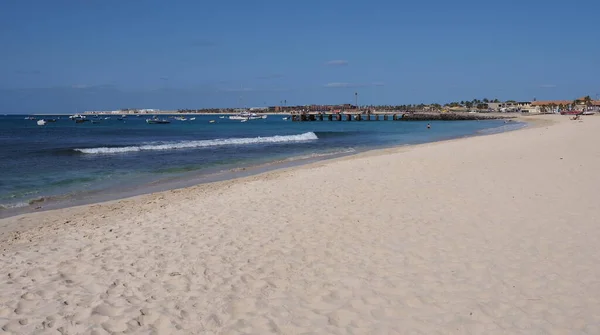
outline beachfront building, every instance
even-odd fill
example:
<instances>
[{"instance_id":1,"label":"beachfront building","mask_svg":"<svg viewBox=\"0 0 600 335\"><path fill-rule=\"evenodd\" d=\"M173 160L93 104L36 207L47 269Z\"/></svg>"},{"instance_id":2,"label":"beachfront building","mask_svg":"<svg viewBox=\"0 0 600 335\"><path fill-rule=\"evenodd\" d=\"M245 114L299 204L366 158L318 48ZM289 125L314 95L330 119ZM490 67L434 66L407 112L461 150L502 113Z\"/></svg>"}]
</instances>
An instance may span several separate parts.
<instances>
[{"instance_id":1,"label":"beachfront building","mask_svg":"<svg viewBox=\"0 0 600 335\"><path fill-rule=\"evenodd\" d=\"M545 101L536 101L531 104L536 110L537 113L558 113L562 110L570 109L570 107L573 101L567 100L549 100Z\"/></svg>"},{"instance_id":2,"label":"beachfront building","mask_svg":"<svg viewBox=\"0 0 600 335\"><path fill-rule=\"evenodd\" d=\"M312 104L314 105L289 106L274 106L268 107L268 112L291 112L295 111L308 112L320 112L343 111L348 111L355 110L358 108L352 104L330 105L318 105Z\"/></svg>"},{"instance_id":3,"label":"beachfront building","mask_svg":"<svg viewBox=\"0 0 600 335\"><path fill-rule=\"evenodd\" d=\"M532 103L532 105L538 113L557 113L564 110L587 111L591 111L600 112L600 100L593 100L588 96L572 100L558 100L536 101Z\"/></svg>"},{"instance_id":4,"label":"beachfront building","mask_svg":"<svg viewBox=\"0 0 600 335\"><path fill-rule=\"evenodd\" d=\"M102 110L96 111L85 111L84 114L110 114L114 115L135 114L149 114L158 113L161 111L158 109L122 109L118 110L108 110L100 111Z\"/></svg>"},{"instance_id":5,"label":"beachfront building","mask_svg":"<svg viewBox=\"0 0 600 335\"><path fill-rule=\"evenodd\" d=\"M532 101L516 101L511 100L504 102L489 102L480 105L485 105L488 110L499 112L536 112L532 105Z\"/></svg>"}]
</instances>

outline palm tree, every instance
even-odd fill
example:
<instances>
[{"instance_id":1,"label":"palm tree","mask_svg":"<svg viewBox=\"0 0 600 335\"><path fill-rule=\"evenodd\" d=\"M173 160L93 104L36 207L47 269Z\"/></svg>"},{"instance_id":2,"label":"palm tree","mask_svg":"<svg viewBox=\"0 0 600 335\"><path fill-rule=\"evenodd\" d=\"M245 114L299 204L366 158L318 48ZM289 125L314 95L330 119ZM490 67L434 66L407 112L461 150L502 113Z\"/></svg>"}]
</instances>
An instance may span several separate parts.
<instances>
[{"instance_id":1,"label":"palm tree","mask_svg":"<svg viewBox=\"0 0 600 335\"><path fill-rule=\"evenodd\" d=\"M592 105L592 100L590 96L588 95L584 97L583 101L587 108L588 107Z\"/></svg>"}]
</instances>

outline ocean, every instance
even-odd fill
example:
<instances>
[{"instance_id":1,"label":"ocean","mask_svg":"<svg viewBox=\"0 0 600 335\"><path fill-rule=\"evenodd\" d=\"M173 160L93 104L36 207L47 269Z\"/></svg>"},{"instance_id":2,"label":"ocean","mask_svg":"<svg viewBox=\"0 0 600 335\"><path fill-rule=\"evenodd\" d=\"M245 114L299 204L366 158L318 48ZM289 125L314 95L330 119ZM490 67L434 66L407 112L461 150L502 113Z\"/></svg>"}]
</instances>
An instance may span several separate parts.
<instances>
[{"instance_id":1,"label":"ocean","mask_svg":"<svg viewBox=\"0 0 600 335\"><path fill-rule=\"evenodd\" d=\"M280 115L271 115L266 119L243 122L222 118L218 115L186 115L186 122L170 118L171 124L146 124L148 116L138 117L131 115L119 121L117 116L89 118L98 122L75 123L66 116L37 116L37 118L56 119L54 123L38 126L35 120L28 120L25 115L0 115L0 218L41 208L48 209L106 200L211 181L228 179L275 168L357 153L362 151L393 146L415 144L510 130L524 126L520 123L506 123L502 120L474 121L430 122L432 129L427 129L426 122L375 121L331 121L293 122Z\"/></svg>"}]
</instances>

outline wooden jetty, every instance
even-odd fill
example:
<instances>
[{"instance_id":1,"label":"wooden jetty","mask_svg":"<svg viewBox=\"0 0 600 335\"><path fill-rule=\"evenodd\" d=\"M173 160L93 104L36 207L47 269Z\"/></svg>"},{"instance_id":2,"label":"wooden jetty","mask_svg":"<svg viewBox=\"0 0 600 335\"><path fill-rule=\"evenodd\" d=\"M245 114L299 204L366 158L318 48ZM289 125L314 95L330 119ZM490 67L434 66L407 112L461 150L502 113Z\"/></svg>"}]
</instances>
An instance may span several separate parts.
<instances>
[{"instance_id":1,"label":"wooden jetty","mask_svg":"<svg viewBox=\"0 0 600 335\"><path fill-rule=\"evenodd\" d=\"M388 112L373 113L361 112L341 112L337 113L329 112L312 112L308 113L303 113L291 114L292 121L364 121L395 120L400 119L401 113L395 112L392 113Z\"/></svg>"},{"instance_id":2,"label":"wooden jetty","mask_svg":"<svg viewBox=\"0 0 600 335\"><path fill-rule=\"evenodd\" d=\"M311 121L384 121L390 120L393 121L447 121L470 120L485 120L515 118L512 116L500 115L494 114L472 113L422 112L410 112L394 111L392 112L327 112L316 112L296 113L291 115L292 121L300 122Z\"/></svg>"}]
</instances>

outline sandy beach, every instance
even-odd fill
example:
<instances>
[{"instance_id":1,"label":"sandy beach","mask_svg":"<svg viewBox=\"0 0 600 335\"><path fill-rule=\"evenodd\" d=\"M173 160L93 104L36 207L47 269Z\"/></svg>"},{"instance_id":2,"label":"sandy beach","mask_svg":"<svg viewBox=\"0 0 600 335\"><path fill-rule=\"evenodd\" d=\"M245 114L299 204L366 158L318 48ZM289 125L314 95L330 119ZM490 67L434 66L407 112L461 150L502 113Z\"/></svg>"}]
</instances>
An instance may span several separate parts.
<instances>
[{"instance_id":1,"label":"sandy beach","mask_svg":"<svg viewBox=\"0 0 600 335\"><path fill-rule=\"evenodd\" d=\"M582 122L570 121L567 116L540 116L538 125L512 132L383 150L240 179L145 195L117 201L23 215L0 220L0 334L101 334L124 333L157 334L600 334L600 249L598 245L600 214L600 116L584 117Z\"/></svg>"}]
</instances>

